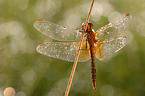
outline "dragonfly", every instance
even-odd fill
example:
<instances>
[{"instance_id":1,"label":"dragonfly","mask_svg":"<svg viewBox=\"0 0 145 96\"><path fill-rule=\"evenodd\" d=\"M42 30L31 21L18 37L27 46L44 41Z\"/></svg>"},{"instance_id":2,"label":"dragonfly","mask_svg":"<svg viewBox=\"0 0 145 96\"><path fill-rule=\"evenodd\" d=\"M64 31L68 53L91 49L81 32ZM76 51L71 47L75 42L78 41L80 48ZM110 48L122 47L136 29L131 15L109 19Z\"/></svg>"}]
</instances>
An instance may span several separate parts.
<instances>
[{"instance_id":1,"label":"dragonfly","mask_svg":"<svg viewBox=\"0 0 145 96\"><path fill-rule=\"evenodd\" d=\"M85 33L85 37L83 41L82 47L79 50L79 45L83 31L85 28L86 22L81 25L83 26L79 29L78 30L65 27L48 21L43 20L39 20L35 22L34 23L34 27L40 32L48 37L56 40L60 42L45 42L38 45L36 49L37 51L38 52L44 55L55 58L72 62L75 61L75 58L77 54L77 51L80 50L80 54L78 62L84 62L89 60L90 58L91 62L91 63L92 83L94 91L96 88L96 75L95 60L95 56L98 60L102 61L106 61L110 60L113 55L121 49L127 44L127 38L124 34L125 30L130 23L132 19L132 15L129 13L127 13L114 20L114 21L102 27L101 27L96 31L93 30L93 24L89 22Z\"/></svg>"}]
</instances>

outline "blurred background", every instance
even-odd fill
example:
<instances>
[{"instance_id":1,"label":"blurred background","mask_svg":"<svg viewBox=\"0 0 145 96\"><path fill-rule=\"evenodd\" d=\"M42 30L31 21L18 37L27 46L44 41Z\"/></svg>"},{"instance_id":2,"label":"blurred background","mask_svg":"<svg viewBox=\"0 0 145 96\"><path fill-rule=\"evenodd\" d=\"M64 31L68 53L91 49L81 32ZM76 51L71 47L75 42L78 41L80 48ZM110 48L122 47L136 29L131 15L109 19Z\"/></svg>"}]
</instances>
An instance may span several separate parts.
<instances>
[{"instance_id":1,"label":"blurred background","mask_svg":"<svg viewBox=\"0 0 145 96\"><path fill-rule=\"evenodd\" d=\"M45 56L36 52L36 46L41 43L45 40L52 41L52 39L45 36L36 30L33 26L33 24L35 21L44 19L61 25L73 28L77 28L81 27L81 24L86 20L90 5L92 0L0 0L0 96L3 96L3 92L7 87L14 87L16 96L63 96L65 91L73 63ZM97 91L94 91L92 87L91 72L90 61L82 63L78 63L75 76L73 82L70 92L69 96L145 96L145 30L145 0L95 0L95 4L93 10L90 21L94 24L94 29L96 30L100 27L105 25L117 16L121 14L130 13L132 14L133 18L131 23L127 30L129 35L128 40L128 44L121 50L108 62L101 62L96 59L97 74Z\"/></svg>"}]
</instances>

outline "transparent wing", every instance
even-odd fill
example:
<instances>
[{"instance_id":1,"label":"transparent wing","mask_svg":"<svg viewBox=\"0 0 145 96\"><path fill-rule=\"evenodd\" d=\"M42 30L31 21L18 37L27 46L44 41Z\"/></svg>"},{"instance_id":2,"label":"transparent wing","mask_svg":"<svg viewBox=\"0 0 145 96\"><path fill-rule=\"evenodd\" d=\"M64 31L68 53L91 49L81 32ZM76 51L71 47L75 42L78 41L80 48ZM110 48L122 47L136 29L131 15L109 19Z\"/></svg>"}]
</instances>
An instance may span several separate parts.
<instances>
[{"instance_id":1,"label":"transparent wing","mask_svg":"<svg viewBox=\"0 0 145 96\"><path fill-rule=\"evenodd\" d=\"M126 35L124 33L124 29L129 25L132 19L132 16L128 13L129 14L125 14L115 20L111 23L110 23L107 25L103 27L102 27L96 31L96 35L97 39L101 40L110 39L114 37L116 37L122 35Z\"/></svg>"},{"instance_id":2,"label":"transparent wing","mask_svg":"<svg viewBox=\"0 0 145 96\"><path fill-rule=\"evenodd\" d=\"M82 39L80 39L81 37L81 32L78 31L80 30L75 30L66 28L62 26L55 24L51 22L40 20L38 21L37 21L34 23L34 27L39 31L45 35L53 39L61 41L78 41Z\"/></svg>"},{"instance_id":3,"label":"transparent wing","mask_svg":"<svg viewBox=\"0 0 145 96\"><path fill-rule=\"evenodd\" d=\"M51 57L59 59L68 61L73 62L75 60L79 46L79 42L71 42L67 43L59 42L45 42L47 43L43 43L37 46L36 50L40 53L45 55ZM89 60L89 49L86 49L86 43L83 43L83 45L81 49L82 49L80 53L79 62L84 62L88 60Z\"/></svg>"},{"instance_id":4,"label":"transparent wing","mask_svg":"<svg viewBox=\"0 0 145 96\"><path fill-rule=\"evenodd\" d=\"M95 55L97 59L105 61L108 61L114 54L115 53L117 52L125 46L127 42L127 40L125 36L120 36L120 37L109 40L102 41L98 41L95 46L96 50L96 51Z\"/></svg>"}]
</instances>

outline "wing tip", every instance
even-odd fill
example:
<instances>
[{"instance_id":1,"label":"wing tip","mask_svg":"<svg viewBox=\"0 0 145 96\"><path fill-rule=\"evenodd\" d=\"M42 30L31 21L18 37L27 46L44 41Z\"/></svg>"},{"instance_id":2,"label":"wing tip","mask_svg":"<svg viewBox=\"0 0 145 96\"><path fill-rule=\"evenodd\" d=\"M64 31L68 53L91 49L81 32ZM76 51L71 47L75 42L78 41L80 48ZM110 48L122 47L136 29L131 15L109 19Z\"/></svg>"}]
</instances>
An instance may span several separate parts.
<instances>
[{"instance_id":1,"label":"wing tip","mask_svg":"<svg viewBox=\"0 0 145 96\"><path fill-rule=\"evenodd\" d=\"M128 16L131 14L129 13L124 14L127 16Z\"/></svg>"},{"instance_id":2,"label":"wing tip","mask_svg":"<svg viewBox=\"0 0 145 96\"><path fill-rule=\"evenodd\" d=\"M46 43L40 43L42 44L38 44L41 46L45 44Z\"/></svg>"},{"instance_id":3,"label":"wing tip","mask_svg":"<svg viewBox=\"0 0 145 96\"><path fill-rule=\"evenodd\" d=\"M43 20L37 20L39 21L35 21L34 24L37 23L42 23L47 21Z\"/></svg>"},{"instance_id":4,"label":"wing tip","mask_svg":"<svg viewBox=\"0 0 145 96\"><path fill-rule=\"evenodd\" d=\"M44 22L44 20L39 20L36 22Z\"/></svg>"},{"instance_id":5,"label":"wing tip","mask_svg":"<svg viewBox=\"0 0 145 96\"><path fill-rule=\"evenodd\" d=\"M131 17L133 16L129 13L126 13L125 16L131 16Z\"/></svg>"},{"instance_id":6,"label":"wing tip","mask_svg":"<svg viewBox=\"0 0 145 96\"><path fill-rule=\"evenodd\" d=\"M45 21L43 20L37 20L39 21L35 21L33 25L37 30L37 26L40 24L37 23L41 23Z\"/></svg>"}]
</instances>

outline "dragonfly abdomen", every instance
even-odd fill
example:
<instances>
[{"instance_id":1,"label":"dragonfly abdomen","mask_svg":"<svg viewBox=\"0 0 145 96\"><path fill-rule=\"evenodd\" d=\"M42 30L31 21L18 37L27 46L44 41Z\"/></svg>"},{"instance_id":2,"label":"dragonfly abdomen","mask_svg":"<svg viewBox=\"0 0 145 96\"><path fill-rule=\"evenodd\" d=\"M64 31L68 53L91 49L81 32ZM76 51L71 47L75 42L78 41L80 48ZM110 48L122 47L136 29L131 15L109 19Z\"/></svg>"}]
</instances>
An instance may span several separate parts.
<instances>
[{"instance_id":1,"label":"dragonfly abdomen","mask_svg":"<svg viewBox=\"0 0 145 96\"><path fill-rule=\"evenodd\" d=\"M91 31L87 33L87 37L90 49L90 53L91 65L92 81L93 85L93 89L96 90L96 74L95 61L95 55L94 57L95 53L95 49L94 44L95 42L94 33Z\"/></svg>"},{"instance_id":2,"label":"dragonfly abdomen","mask_svg":"<svg viewBox=\"0 0 145 96\"><path fill-rule=\"evenodd\" d=\"M90 47L90 51L91 59L90 57L91 61L91 69L92 77L93 89L96 90L96 71L95 64L94 51L94 45L91 45Z\"/></svg>"}]
</instances>

